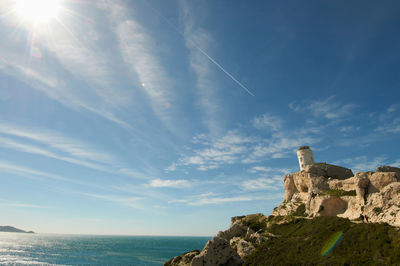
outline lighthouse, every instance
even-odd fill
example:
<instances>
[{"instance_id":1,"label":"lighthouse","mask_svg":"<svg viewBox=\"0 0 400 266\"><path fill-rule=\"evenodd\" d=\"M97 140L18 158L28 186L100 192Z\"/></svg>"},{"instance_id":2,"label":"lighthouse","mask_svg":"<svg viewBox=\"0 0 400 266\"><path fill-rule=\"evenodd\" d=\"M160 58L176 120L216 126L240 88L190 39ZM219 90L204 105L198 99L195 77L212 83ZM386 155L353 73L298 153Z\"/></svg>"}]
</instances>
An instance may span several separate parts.
<instances>
[{"instance_id":1,"label":"lighthouse","mask_svg":"<svg viewBox=\"0 0 400 266\"><path fill-rule=\"evenodd\" d=\"M301 146L297 151L297 155L299 163L300 169L300 171L304 170L304 168L308 165L313 165L314 163L314 158L313 153L309 146Z\"/></svg>"}]
</instances>

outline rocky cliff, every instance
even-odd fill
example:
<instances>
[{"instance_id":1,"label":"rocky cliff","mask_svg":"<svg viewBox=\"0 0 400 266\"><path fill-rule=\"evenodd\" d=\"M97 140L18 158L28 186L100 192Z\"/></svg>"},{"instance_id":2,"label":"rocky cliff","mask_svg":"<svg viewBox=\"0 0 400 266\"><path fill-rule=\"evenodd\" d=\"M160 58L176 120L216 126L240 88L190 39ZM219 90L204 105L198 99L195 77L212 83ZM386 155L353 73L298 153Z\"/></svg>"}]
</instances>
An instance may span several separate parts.
<instances>
[{"instance_id":1,"label":"rocky cliff","mask_svg":"<svg viewBox=\"0 0 400 266\"><path fill-rule=\"evenodd\" d=\"M388 235L385 243L380 245L388 245L388 249L399 246L400 240L399 228L400 224L400 168L386 166L378 167L375 172L359 172L354 175L350 169L325 163L318 163L307 167L302 171L284 176L285 197L281 205L275 208L269 217L259 214L231 218L231 228L220 232L208 242L202 251L193 251L174 258L163 265L186 265L199 266L224 265L228 266L243 265L274 265L265 260L261 260L267 253L272 263L273 258L278 262L286 261L284 257L280 258L278 253L285 253L290 254L291 250L284 250L289 248L287 242L294 246L298 245L300 239L305 243L311 241L307 247L314 247L310 252L310 260L303 263L341 263L347 260L350 264L366 262L373 263L400 262L400 253L391 253L384 255L365 253L365 249L373 251L372 247L379 242L379 230ZM321 261L321 256L316 256L315 250L320 248L321 243L314 242L319 238L325 238L326 230L330 231L339 230L345 230L348 243L359 237L361 242L366 240L361 236L357 235L360 230L372 230L367 235L368 246L361 250L356 249L349 253L348 257L342 255ZM304 232L301 235L284 235L279 226L283 227L285 233L292 225L296 231ZM362 229L363 224L359 224L361 215L369 217L369 223L367 229ZM389 226L382 229L378 225L383 223ZM296 262L296 253L291 258ZM301 243L297 248L302 249ZM309 235L304 235L309 230ZM281 232L279 236L276 232Z\"/></svg>"},{"instance_id":2,"label":"rocky cliff","mask_svg":"<svg viewBox=\"0 0 400 266\"><path fill-rule=\"evenodd\" d=\"M316 164L311 166L307 166L303 171L284 176L285 197L283 203L273 211L272 215L287 215L294 211L299 204L305 204L307 216L311 217L322 216L337 216L351 219L355 219L363 215L368 216L371 222L385 222L394 226L400 226L400 215L398 215L400 208L400 168L386 166L378 167L375 172L358 172L353 176L350 169L326 164Z\"/></svg>"}]
</instances>

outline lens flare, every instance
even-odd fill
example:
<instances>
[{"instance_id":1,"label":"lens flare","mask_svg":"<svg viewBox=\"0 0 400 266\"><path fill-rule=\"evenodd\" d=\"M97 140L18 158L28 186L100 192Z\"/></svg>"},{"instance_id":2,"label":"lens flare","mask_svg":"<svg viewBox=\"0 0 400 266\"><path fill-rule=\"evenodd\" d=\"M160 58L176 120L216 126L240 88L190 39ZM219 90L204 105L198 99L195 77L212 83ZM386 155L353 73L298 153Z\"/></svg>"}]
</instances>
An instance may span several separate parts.
<instances>
[{"instance_id":1,"label":"lens flare","mask_svg":"<svg viewBox=\"0 0 400 266\"><path fill-rule=\"evenodd\" d=\"M322 256L325 256L331 252L337 245L340 241L343 235L343 231L338 231L330 236L329 238L325 243L322 248L321 253Z\"/></svg>"}]
</instances>

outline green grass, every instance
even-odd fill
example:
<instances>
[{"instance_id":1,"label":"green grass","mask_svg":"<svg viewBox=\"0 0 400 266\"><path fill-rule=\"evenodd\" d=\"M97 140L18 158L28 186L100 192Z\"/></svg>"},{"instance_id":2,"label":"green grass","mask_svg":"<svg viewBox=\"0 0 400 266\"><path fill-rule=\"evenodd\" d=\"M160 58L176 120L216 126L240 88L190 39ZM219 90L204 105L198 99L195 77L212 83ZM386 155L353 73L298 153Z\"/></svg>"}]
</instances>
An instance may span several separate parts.
<instances>
[{"instance_id":1,"label":"green grass","mask_svg":"<svg viewBox=\"0 0 400 266\"><path fill-rule=\"evenodd\" d=\"M284 224L273 224L267 231L279 236L278 238L271 238L265 243L261 245L250 255L244 259L244 265L353 265L400 265L400 233L398 229L385 224L378 224L368 223L356 224L351 222L347 219L336 217L319 217L312 219L295 218ZM343 231L343 237L337 245L330 253L325 256L321 256L321 249L331 236L340 231Z\"/></svg>"}]
</instances>

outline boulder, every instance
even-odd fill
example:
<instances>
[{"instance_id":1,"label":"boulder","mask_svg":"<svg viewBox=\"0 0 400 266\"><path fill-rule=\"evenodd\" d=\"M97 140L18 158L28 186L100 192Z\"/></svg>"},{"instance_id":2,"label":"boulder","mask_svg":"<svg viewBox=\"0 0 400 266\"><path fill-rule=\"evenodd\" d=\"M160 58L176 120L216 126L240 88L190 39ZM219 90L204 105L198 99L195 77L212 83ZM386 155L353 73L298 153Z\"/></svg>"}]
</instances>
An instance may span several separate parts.
<instances>
[{"instance_id":1,"label":"boulder","mask_svg":"<svg viewBox=\"0 0 400 266\"><path fill-rule=\"evenodd\" d=\"M267 241L268 239L267 237L263 236L256 232L257 233L252 234L249 238L249 240L258 245L260 245ZM276 237L275 235L274 237Z\"/></svg>"},{"instance_id":2,"label":"boulder","mask_svg":"<svg viewBox=\"0 0 400 266\"><path fill-rule=\"evenodd\" d=\"M194 250L183 254L179 256L177 256L170 260L164 263L164 266L190 266L193 258L201 252L198 250Z\"/></svg>"},{"instance_id":3,"label":"boulder","mask_svg":"<svg viewBox=\"0 0 400 266\"><path fill-rule=\"evenodd\" d=\"M336 179L341 179L341 180L349 178L353 176L353 174L352 170L347 168L330 164L324 163L316 163L312 165L310 165L305 167L305 172L313 174L317 176L323 176L328 178L329 177Z\"/></svg>"},{"instance_id":4,"label":"boulder","mask_svg":"<svg viewBox=\"0 0 400 266\"><path fill-rule=\"evenodd\" d=\"M284 184L285 192L284 201L289 201L291 200L294 193L298 192L294 184L293 176L292 174L288 174L284 176Z\"/></svg>"},{"instance_id":5,"label":"boulder","mask_svg":"<svg viewBox=\"0 0 400 266\"><path fill-rule=\"evenodd\" d=\"M237 221L231 225L230 228L224 231L222 231L218 232L217 237L223 238L229 241L231 239L234 237L238 237L243 235L247 232L248 228L248 227L243 225L240 221Z\"/></svg>"},{"instance_id":6,"label":"boulder","mask_svg":"<svg viewBox=\"0 0 400 266\"><path fill-rule=\"evenodd\" d=\"M237 251L238 255L242 258L252 253L255 249L253 245L245 240L242 239L238 242L237 247Z\"/></svg>"},{"instance_id":7,"label":"boulder","mask_svg":"<svg viewBox=\"0 0 400 266\"><path fill-rule=\"evenodd\" d=\"M297 191L302 192L300 193L305 193L309 192L309 191L312 186L311 178L309 173L302 171L301 172L297 172L292 174L293 178L293 181Z\"/></svg>"},{"instance_id":8,"label":"boulder","mask_svg":"<svg viewBox=\"0 0 400 266\"><path fill-rule=\"evenodd\" d=\"M205 247L202 252L198 255L194 257L191 263L192 266L205 266L226 265L232 266L237 265L241 265L241 261L240 257L235 250L231 248L229 241L223 238L217 236L208 241Z\"/></svg>"},{"instance_id":9,"label":"boulder","mask_svg":"<svg viewBox=\"0 0 400 266\"><path fill-rule=\"evenodd\" d=\"M369 177L370 183L369 182L368 193L380 192L379 191L381 190L390 183L397 182L400 180L400 173L394 172L374 172L376 173L371 173Z\"/></svg>"}]
</instances>

